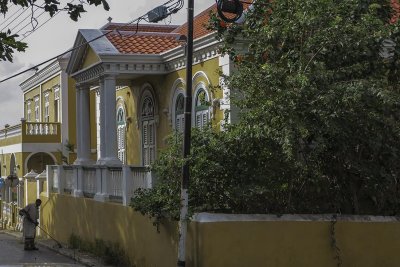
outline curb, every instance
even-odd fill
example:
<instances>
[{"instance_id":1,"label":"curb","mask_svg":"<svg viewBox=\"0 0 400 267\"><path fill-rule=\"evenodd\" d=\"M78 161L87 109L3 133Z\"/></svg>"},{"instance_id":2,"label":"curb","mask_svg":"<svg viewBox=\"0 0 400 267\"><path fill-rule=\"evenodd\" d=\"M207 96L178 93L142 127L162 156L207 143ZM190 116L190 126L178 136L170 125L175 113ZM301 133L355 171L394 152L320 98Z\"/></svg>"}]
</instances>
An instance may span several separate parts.
<instances>
[{"instance_id":1,"label":"curb","mask_svg":"<svg viewBox=\"0 0 400 267\"><path fill-rule=\"evenodd\" d=\"M50 250L72 259L76 262L85 266L90 267L96 266L97 267L114 267L109 265L103 265L98 258L90 254L81 252L74 249L64 248L59 248L54 240L50 239L36 239L36 244L39 246L44 247ZM10 235L14 237L22 240L22 233L3 229L0 229L0 232Z\"/></svg>"}]
</instances>

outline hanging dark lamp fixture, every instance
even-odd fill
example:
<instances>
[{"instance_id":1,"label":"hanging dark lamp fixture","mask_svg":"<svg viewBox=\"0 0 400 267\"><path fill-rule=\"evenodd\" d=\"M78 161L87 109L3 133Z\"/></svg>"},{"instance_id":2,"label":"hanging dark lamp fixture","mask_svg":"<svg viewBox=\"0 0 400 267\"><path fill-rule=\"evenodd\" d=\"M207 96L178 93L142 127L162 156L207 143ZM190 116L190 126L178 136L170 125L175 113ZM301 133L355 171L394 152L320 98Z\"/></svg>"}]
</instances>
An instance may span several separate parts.
<instances>
[{"instance_id":1,"label":"hanging dark lamp fixture","mask_svg":"<svg viewBox=\"0 0 400 267\"><path fill-rule=\"evenodd\" d=\"M243 12L243 4L241 1L237 0L217 0L217 11L220 18L226 22L231 23L235 22L242 16ZM226 14L230 14L227 18Z\"/></svg>"}]
</instances>

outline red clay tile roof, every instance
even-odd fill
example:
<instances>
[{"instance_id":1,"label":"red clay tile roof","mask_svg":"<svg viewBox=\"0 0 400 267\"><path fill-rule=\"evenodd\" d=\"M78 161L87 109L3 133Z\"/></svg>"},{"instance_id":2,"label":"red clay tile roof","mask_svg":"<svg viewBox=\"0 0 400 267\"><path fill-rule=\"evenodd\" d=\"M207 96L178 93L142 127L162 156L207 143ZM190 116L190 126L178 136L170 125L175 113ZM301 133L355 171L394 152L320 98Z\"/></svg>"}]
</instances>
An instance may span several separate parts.
<instances>
[{"instance_id":1,"label":"red clay tile roof","mask_svg":"<svg viewBox=\"0 0 400 267\"><path fill-rule=\"evenodd\" d=\"M214 5L203 11L196 16L194 18L193 24L194 28L193 31L193 35L194 39L196 39L206 35L212 32L212 31L207 29L207 25L210 18L210 12L217 12L217 7L215 3ZM179 33L177 34L187 35L187 23L186 23L174 30L173 33Z\"/></svg>"},{"instance_id":2,"label":"red clay tile roof","mask_svg":"<svg viewBox=\"0 0 400 267\"><path fill-rule=\"evenodd\" d=\"M398 0L391 0L392 12L391 16L390 23L393 24L397 22L400 16L400 4Z\"/></svg>"},{"instance_id":3,"label":"red clay tile roof","mask_svg":"<svg viewBox=\"0 0 400 267\"><path fill-rule=\"evenodd\" d=\"M187 35L187 25L186 23L181 26L171 25L162 25L144 24L140 25L136 34L136 25L129 26L125 26L118 30L121 34L114 32L107 35L107 37L120 53L127 54L158 54L169 50L179 46L180 44L177 40L178 35ZM215 4L194 17L194 40L210 33L213 31L207 29L207 25L210 18L210 12L216 12L216 4ZM103 31L114 30L124 24L109 23L102 28Z\"/></svg>"},{"instance_id":4,"label":"red clay tile roof","mask_svg":"<svg viewBox=\"0 0 400 267\"><path fill-rule=\"evenodd\" d=\"M168 34L156 34L152 35L148 34L129 34L123 33L120 35L116 33L111 33L107 35L107 37L111 43L115 46L120 53L127 54L158 54L174 48L181 44L176 40L176 35Z\"/></svg>"}]
</instances>

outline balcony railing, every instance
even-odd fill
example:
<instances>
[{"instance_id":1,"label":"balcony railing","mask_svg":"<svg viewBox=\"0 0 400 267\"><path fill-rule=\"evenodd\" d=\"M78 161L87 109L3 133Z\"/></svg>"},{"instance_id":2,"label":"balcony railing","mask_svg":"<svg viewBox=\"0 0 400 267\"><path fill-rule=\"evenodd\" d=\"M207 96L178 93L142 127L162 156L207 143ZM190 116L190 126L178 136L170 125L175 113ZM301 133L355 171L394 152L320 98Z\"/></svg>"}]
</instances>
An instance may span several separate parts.
<instances>
[{"instance_id":1,"label":"balcony railing","mask_svg":"<svg viewBox=\"0 0 400 267\"><path fill-rule=\"evenodd\" d=\"M83 180L83 193L85 197L92 197L95 195L96 191L96 168L92 167L84 167L83 170L84 170L84 174L82 178Z\"/></svg>"},{"instance_id":2,"label":"balcony railing","mask_svg":"<svg viewBox=\"0 0 400 267\"><path fill-rule=\"evenodd\" d=\"M28 135L57 135L59 131L59 123L41 122L25 122L26 126L25 134Z\"/></svg>"},{"instance_id":3,"label":"balcony railing","mask_svg":"<svg viewBox=\"0 0 400 267\"><path fill-rule=\"evenodd\" d=\"M126 166L118 167L110 167L98 165L85 166L71 165L47 166L48 193L52 192L62 194L70 194L82 197L93 198L99 201L111 201L121 203L128 205L136 190L140 188L152 188L154 183L154 177L147 167Z\"/></svg>"}]
</instances>

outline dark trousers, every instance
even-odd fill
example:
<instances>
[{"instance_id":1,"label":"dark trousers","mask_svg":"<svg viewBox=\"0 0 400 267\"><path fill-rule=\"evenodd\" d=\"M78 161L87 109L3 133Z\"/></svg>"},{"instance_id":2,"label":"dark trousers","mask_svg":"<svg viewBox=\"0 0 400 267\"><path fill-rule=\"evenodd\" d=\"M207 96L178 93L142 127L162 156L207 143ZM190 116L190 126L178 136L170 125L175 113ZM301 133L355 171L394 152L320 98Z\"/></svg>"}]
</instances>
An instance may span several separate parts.
<instances>
[{"instance_id":1,"label":"dark trousers","mask_svg":"<svg viewBox=\"0 0 400 267\"><path fill-rule=\"evenodd\" d=\"M35 249L34 238L25 238L24 243L24 250L31 250Z\"/></svg>"}]
</instances>

